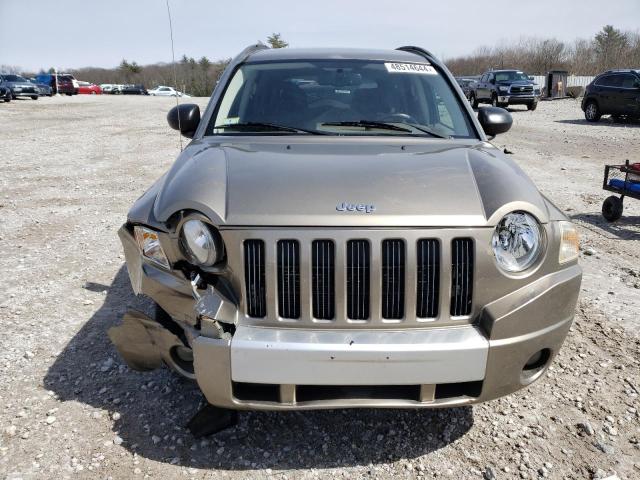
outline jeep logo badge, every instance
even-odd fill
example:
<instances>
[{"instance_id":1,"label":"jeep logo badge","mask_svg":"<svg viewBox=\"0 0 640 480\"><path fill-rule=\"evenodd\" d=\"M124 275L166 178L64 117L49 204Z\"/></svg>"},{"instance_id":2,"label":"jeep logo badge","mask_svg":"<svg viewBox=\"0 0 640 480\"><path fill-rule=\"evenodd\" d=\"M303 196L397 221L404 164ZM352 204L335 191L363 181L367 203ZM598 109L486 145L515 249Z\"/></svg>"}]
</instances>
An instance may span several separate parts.
<instances>
[{"instance_id":1,"label":"jeep logo badge","mask_svg":"<svg viewBox=\"0 0 640 480\"><path fill-rule=\"evenodd\" d=\"M336 210L342 212L346 211L353 212L361 212L369 214L375 212L376 208L373 204L357 204L342 202L336 206Z\"/></svg>"}]
</instances>

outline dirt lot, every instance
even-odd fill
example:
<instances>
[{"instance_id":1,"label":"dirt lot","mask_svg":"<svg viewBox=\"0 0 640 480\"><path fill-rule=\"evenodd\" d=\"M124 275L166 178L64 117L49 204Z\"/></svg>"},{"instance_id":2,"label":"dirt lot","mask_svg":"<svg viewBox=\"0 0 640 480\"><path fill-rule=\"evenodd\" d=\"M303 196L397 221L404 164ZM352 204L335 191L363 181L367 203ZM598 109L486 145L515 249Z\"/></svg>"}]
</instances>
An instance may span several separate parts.
<instances>
[{"instance_id":1,"label":"dirt lot","mask_svg":"<svg viewBox=\"0 0 640 480\"><path fill-rule=\"evenodd\" d=\"M163 370L145 374L130 371L119 359L104 333L130 305L149 307L145 299L136 299L131 292L116 231L133 201L167 169L178 151L178 137L166 126L165 115L174 100L155 98L102 97L31 99L0 105L0 325L0 478L158 478L393 478L603 478L615 474L622 479L640 479L640 201L627 201L623 220L609 226L600 217L602 165L609 162L640 161L640 125L583 122L579 104L572 100L542 103L536 112L513 108L514 128L495 142L507 147L544 193L576 220L582 235L583 288L575 323L560 356L545 379L519 394L472 408L432 411L334 411L303 413L241 413L239 425L212 438L196 442L183 427L201 401L196 388Z\"/></svg>"}]
</instances>

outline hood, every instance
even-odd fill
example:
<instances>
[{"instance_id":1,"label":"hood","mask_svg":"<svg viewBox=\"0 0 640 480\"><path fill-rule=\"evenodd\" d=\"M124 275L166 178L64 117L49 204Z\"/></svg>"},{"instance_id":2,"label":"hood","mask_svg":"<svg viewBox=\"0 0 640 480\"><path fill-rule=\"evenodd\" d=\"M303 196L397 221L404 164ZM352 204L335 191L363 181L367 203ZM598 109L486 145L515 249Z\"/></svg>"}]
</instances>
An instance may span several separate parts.
<instances>
[{"instance_id":1,"label":"hood","mask_svg":"<svg viewBox=\"0 0 640 480\"><path fill-rule=\"evenodd\" d=\"M36 85L34 84L29 82L13 81L4 81L3 84L4 85L8 87L23 87L21 88L34 87L35 89Z\"/></svg>"},{"instance_id":2,"label":"hood","mask_svg":"<svg viewBox=\"0 0 640 480\"><path fill-rule=\"evenodd\" d=\"M548 221L548 213L542 196L524 173L500 151L490 144L477 141L392 139L317 138L287 136L273 138L215 143L209 140L194 141L182 153L169 172L141 198L148 207L134 206L135 221L144 221L145 209L151 218L162 223L179 210L198 210L222 226L352 226L356 227L429 226L476 227L494 225L508 210L527 209L543 222Z\"/></svg>"}]
</instances>

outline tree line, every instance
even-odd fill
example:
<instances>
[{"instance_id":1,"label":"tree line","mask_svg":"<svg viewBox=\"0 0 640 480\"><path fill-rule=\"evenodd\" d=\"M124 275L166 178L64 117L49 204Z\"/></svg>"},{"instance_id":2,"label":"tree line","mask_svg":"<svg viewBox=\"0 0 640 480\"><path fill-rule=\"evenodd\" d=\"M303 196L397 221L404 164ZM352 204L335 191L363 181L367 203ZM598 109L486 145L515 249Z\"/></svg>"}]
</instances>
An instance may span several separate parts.
<instances>
[{"instance_id":1,"label":"tree line","mask_svg":"<svg viewBox=\"0 0 640 480\"><path fill-rule=\"evenodd\" d=\"M594 75L611 68L638 68L640 64L640 33L622 31L610 25L606 25L592 37L567 43L554 38L538 38L524 37L516 41L503 42L493 47L481 46L471 54L446 60L446 65L456 76L477 75L491 68L516 68L533 75L543 74L552 69L562 69L576 75ZM134 61L123 60L117 68L101 68L91 67L69 70L76 78L98 84L142 84L149 88L159 85L175 86L180 90L194 96L209 96L230 59L211 60L205 56L198 59L185 55L176 63L159 63L143 66ZM286 48L289 44L277 32L266 38L266 44L272 48ZM6 73L18 73L18 67L3 65L0 70ZM36 73L25 73L27 77Z\"/></svg>"},{"instance_id":2,"label":"tree line","mask_svg":"<svg viewBox=\"0 0 640 480\"><path fill-rule=\"evenodd\" d=\"M590 39L580 39L567 43L554 38L522 38L514 42L504 42L494 47L484 46L477 48L472 54L446 60L447 67L457 76L477 75L491 68L516 68L533 75L545 73L553 69L567 70L570 74L581 75L595 75L609 69L620 68L638 68L640 64L640 34L636 32L624 32L610 25L606 25Z\"/></svg>"}]
</instances>

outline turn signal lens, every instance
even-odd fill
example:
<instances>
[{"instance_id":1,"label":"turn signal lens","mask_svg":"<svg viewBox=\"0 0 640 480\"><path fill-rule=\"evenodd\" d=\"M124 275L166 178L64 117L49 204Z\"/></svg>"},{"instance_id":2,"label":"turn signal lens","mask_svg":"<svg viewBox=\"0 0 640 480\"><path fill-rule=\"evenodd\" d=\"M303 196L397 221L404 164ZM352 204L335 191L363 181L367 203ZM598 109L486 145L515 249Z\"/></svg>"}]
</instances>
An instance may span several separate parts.
<instances>
[{"instance_id":1,"label":"turn signal lens","mask_svg":"<svg viewBox=\"0 0 640 480\"><path fill-rule=\"evenodd\" d=\"M577 229L573 223L566 221L559 222L561 240L559 254L559 263L563 264L577 259L579 252L579 237Z\"/></svg>"},{"instance_id":2,"label":"turn signal lens","mask_svg":"<svg viewBox=\"0 0 640 480\"><path fill-rule=\"evenodd\" d=\"M134 226L134 234L139 247L142 252L143 256L165 268L169 268L170 266L167 258L160 243L158 233L148 228L140 226Z\"/></svg>"}]
</instances>

